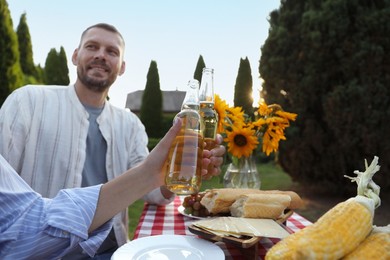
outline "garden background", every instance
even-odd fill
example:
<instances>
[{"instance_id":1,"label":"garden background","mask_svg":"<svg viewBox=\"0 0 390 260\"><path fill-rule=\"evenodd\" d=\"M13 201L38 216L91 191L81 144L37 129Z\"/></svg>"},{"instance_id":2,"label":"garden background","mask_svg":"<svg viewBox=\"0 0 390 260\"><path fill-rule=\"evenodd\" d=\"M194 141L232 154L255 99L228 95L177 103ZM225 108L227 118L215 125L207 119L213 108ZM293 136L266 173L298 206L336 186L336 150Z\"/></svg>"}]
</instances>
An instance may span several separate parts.
<instances>
[{"instance_id":1,"label":"garden background","mask_svg":"<svg viewBox=\"0 0 390 260\"><path fill-rule=\"evenodd\" d=\"M261 96L269 104L278 103L287 111L298 114L298 118L286 132L287 140L281 142L279 152L268 158L259 155L258 160L264 188L296 189L308 202L307 212L314 211L307 218L314 220L323 212L322 207L354 195L357 186L343 175L353 175L354 170L364 170L364 158L371 162L374 156L378 156L381 169L374 177L374 181L381 186L382 205L378 210L388 212L390 183L390 139L387 134L390 127L390 48L390 0L350 0L296 1L282 0L279 8L269 14L269 36L259 48L259 73L263 81ZM49 50L45 65L36 65L33 60L32 49L40 46L32 46L26 14L22 15L15 30L6 0L0 0L0 106L13 90L26 84L69 84L66 52L61 48L58 53L55 49ZM150 150L171 123L172 115L163 117L159 107L153 106L153 118L146 104L161 104L160 96L149 93L160 93L159 74L156 61L151 61L149 69L145 74L147 78L143 101L145 106L140 116L150 137ZM235 93L247 93L247 95L235 95L234 105L252 106L252 77L249 63L246 58L241 58L234 88ZM194 77L198 78L200 69L207 65L207 57L200 56L194 67ZM269 163L275 171L260 169ZM284 185L282 181L285 177L290 180L290 185ZM267 186L268 179L273 180L271 186ZM162 131L153 132L154 128Z\"/></svg>"}]
</instances>

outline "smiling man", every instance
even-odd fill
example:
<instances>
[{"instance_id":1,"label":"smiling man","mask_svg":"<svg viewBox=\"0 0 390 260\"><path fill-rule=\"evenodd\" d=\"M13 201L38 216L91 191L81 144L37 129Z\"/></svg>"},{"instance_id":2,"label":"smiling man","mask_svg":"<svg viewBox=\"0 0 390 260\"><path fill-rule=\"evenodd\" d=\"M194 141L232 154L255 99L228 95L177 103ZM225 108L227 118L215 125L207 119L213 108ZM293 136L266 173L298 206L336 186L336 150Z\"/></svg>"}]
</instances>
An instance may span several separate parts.
<instances>
[{"instance_id":1,"label":"smiling man","mask_svg":"<svg viewBox=\"0 0 390 260\"><path fill-rule=\"evenodd\" d=\"M135 114L116 107L107 102L107 95L110 87L125 70L124 53L125 44L122 36L112 25L100 23L87 28L82 34L79 46L72 55L73 64L77 67L77 79L74 85L66 86L27 86L17 89L7 98L0 111L0 153L32 188L43 196L52 198L63 188L85 187L105 183L143 161L148 154L147 144L148 140L144 126ZM127 210L114 217L113 230L98 251L98 259L110 259L111 253L128 241ZM171 202L174 196L164 185L143 196L146 202L161 205ZM225 149L222 145L218 145L211 152L210 163L214 165L212 175L219 175ZM84 259L89 257L79 247L79 251L67 257L69 259ZM221 144L222 140L220 135L216 143Z\"/></svg>"},{"instance_id":2,"label":"smiling man","mask_svg":"<svg viewBox=\"0 0 390 260\"><path fill-rule=\"evenodd\" d=\"M125 70L125 63L123 59L124 55L125 44L121 34L109 26L104 26L101 23L99 26L91 27L82 33L79 47L74 52L72 56L72 62L77 68L77 80L75 84L76 91L81 101L92 106L103 106L110 87L115 81L118 75L122 75Z\"/></svg>"}]
</instances>

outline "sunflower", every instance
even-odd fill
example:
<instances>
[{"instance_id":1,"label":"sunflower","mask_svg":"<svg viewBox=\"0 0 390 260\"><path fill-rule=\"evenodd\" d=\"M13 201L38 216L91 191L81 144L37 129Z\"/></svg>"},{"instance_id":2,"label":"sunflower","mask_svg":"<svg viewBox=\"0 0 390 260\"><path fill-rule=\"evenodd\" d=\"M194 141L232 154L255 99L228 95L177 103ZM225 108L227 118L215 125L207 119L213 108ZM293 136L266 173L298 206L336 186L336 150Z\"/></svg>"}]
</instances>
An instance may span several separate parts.
<instances>
[{"instance_id":1,"label":"sunflower","mask_svg":"<svg viewBox=\"0 0 390 260\"><path fill-rule=\"evenodd\" d=\"M241 107L228 107L227 110L227 116L233 125L237 126L242 125L245 123L245 116L244 112Z\"/></svg>"},{"instance_id":2,"label":"sunflower","mask_svg":"<svg viewBox=\"0 0 390 260\"><path fill-rule=\"evenodd\" d=\"M275 114L282 118L284 118L287 122L291 120L291 121L295 121L295 120L297 116L297 114L293 113L286 112L281 110L277 111L276 110Z\"/></svg>"},{"instance_id":3,"label":"sunflower","mask_svg":"<svg viewBox=\"0 0 390 260\"><path fill-rule=\"evenodd\" d=\"M257 111L260 116L267 116L269 115L271 111L270 110L265 102L261 102L261 104L259 101L259 106Z\"/></svg>"},{"instance_id":4,"label":"sunflower","mask_svg":"<svg viewBox=\"0 0 390 260\"><path fill-rule=\"evenodd\" d=\"M267 121L267 120L263 118L260 118L258 119L254 122L252 123L253 127L255 127L259 130L257 131L261 131L264 127L266 127L268 122Z\"/></svg>"},{"instance_id":5,"label":"sunflower","mask_svg":"<svg viewBox=\"0 0 390 260\"><path fill-rule=\"evenodd\" d=\"M227 136L224 140L228 146L228 152L237 158L241 158L242 156L247 157L252 154L253 150L256 148L259 143L256 135L254 130L248 127L244 127L242 125L238 126L232 126L232 131L227 132Z\"/></svg>"},{"instance_id":6,"label":"sunflower","mask_svg":"<svg viewBox=\"0 0 390 260\"><path fill-rule=\"evenodd\" d=\"M219 95L215 94L214 97L215 102L214 107L214 108L218 114L218 124L217 131L218 133L222 133L224 131L225 121L227 115L226 112L229 106L228 106L226 102L219 97Z\"/></svg>"},{"instance_id":7,"label":"sunflower","mask_svg":"<svg viewBox=\"0 0 390 260\"><path fill-rule=\"evenodd\" d=\"M286 139L284 135L284 128L282 127L278 124L271 124L273 123L269 124L266 131L264 132L263 137L263 138L262 150L268 157L271 152L275 152L278 150L279 146L279 141L282 140L286 140Z\"/></svg>"},{"instance_id":8,"label":"sunflower","mask_svg":"<svg viewBox=\"0 0 390 260\"><path fill-rule=\"evenodd\" d=\"M219 120L218 132L225 137L224 140L226 142L228 151L232 157L232 159L250 156L261 141L262 147L262 151L268 156L273 152L277 152L279 147L280 140L286 140L284 130L290 126L290 121L295 121L297 114L285 112L280 105L276 104L268 105L264 102L259 102L259 106L255 114L255 118L251 118L243 111L242 107L231 107L217 95L215 95L215 108L219 115L220 122Z\"/></svg>"}]
</instances>

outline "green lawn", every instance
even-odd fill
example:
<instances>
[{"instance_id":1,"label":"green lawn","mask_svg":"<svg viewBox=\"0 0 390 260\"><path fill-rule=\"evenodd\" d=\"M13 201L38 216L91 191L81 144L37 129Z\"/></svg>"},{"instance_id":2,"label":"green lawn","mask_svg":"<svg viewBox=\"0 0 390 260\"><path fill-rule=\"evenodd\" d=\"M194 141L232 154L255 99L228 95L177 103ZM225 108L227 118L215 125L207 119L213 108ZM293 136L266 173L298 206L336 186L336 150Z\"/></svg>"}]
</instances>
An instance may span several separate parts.
<instances>
[{"instance_id":1,"label":"green lawn","mask_svg":"<svg viewBox=\"0 0 390 260\"><path fill-rule=\"evenodd\" d=\"M272 189L286 190L292 185L292 181L290 177L277 165L271 162L271 163L262 164L258 164L258 168L260 176L261 182L261 189L267 190ZM144 204L144 203L141 199L133 204L129 208L129 237L132 238L136 227L140 217ZM223 173L218 177L214 177L210 180L206 181L203 181L201 190L213 188L222 188L222 183L221 178L223 177ZM223 166L222 171L224 172L227 166Z\"/></svg>"}]
</instances>

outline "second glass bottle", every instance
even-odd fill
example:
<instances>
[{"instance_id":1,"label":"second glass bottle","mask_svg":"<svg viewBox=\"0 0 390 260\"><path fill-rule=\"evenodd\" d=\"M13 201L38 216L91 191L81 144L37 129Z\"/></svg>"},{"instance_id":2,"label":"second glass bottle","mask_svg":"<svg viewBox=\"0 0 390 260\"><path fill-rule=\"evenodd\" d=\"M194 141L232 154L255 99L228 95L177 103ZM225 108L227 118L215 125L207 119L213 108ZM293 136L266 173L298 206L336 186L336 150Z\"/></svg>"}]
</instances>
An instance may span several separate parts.
<instances>
[{"instance_id":1,"label":"second glass bottle","mask_svg":"<svg viewBox=\"0 0 390 260\"><path fill-rule=\"evenodd\" d=\"M214 70L211 68L204 68L202 72L202 76L199 96L200 108L200 114L202 122L201 125L201 129L206 145L205 149L210 150L215 147L215 141L217 133L218 119L218 115L214 107L214 81L213 83ZM211 168L213 166L209 166L207 175L203 176L204 179L208 179L212 177L210 174Z\"/></svg>"}]
</instances>

